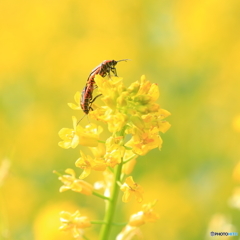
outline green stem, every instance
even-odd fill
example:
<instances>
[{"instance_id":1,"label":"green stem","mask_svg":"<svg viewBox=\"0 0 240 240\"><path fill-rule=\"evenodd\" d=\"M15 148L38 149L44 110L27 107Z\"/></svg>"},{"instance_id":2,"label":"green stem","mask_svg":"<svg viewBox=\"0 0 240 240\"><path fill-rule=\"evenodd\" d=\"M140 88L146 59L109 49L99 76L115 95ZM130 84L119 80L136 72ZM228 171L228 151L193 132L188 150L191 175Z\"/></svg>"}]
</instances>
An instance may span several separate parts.
<instances>
[{"instance_id":1,"label":"green stem","mask_svg":"<svg viewBox=\"0 0 240 240\"><path fill-rule=\"evenodd\" d=\"M124 161L123 164L125 164L130 161L138 155L136 153L135 155Z\"/></svg>"},{"instance_id":2,"label":"green stem","mask_svg":"<svg viewBox=\"0 0 240 240\"><path fill-rule=\"evenodd\" d=\"M92 194L100 198L110 201L110 198L107 197L103 195L93 191Z\"/></svg>"},{"instance_id":3,"label":"green stem","mask_svg":"<svg viewBox=\"0 0 240 240\"><path fill-rule=\"evenodd\" d=\"M112 225L119 226L123 226L127 225L127 222L117 223L113 222Z\"/></svg>"},{"instance_id":4,"label":"green stem","mask_svg":"<svg viewBox=\"0 0 240 240\"><path fill-rule=\"evenodd\" d=\"M100 221L94 220L96 221L91 221L91 224L107 224L103 221L99 220Z\"/></svg>"},{"instance_id":5,"label":"green stem","mask_svg":"<svg viewBox=\"0 0 240 240\"><path fill-rule=\"evenodd\" d=\"M104 222L107 223L103 225L100 232L100 240L108 240L110 234L111 226L113 223L113 219L116 208L119 190L120 189L117 183L120 179L122 167L122 160L121 163L115 168L113 184L111 194L111 201L108 201L106 204L106 209L105 213Z\"/></svg>"}]
</instances>

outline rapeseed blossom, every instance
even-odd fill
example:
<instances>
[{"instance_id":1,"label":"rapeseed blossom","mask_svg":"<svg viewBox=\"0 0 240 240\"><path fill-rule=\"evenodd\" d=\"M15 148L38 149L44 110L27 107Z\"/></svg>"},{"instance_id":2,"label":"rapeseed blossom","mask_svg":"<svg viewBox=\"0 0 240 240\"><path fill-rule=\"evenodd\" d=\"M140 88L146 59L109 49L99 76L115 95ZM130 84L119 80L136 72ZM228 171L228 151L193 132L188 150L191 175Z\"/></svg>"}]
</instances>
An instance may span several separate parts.
<instances>
[{"instance_id":1,"label":"rapeseed blossom","mask_svg":"<svg viewBox=\"0 0 240 240\"><path fill-rule=\"evenodd\" d=\"M84 128L77 124L77 119L74 115L72 118L73 122L73 129L66 128L62 128L59 132L59 136L64 140L60 142L59 141L59 146L66 149L70 148L75 148L79 145L91 147L97 147L99 142L99 136L103 129L99 126L98 128L95 124L89 124Z\"/></svg>"},{"instance_id":2,"label":"rapeseed blossom","mask_svg":"<svg viewBox=\"0 0 240 240\"><path fill-rule=\"evenodd\" d=\"M59 229L61 230L70 232L74 238L79 238L84 235L82 234L84 233L83 229L86 228L90 227L91 225L89 218L85 216L82 216L79 211L76 211L76 212L72 214L68 212L64 211L63 210L60 214L60 220L62 224Z\"/></svg>"},{"instance_id":3,"label":"rapeseed blossom","mask_svg":"<svg viewBox=\"0 0 240 240\"><path fill-rule=\"evenodd\" d=\"M84 179L85 178L90 174L92 170L100 171L104 171L105 170L107 166L104 159L100 158L92 158L91 156L85 155L81 150L80 153L81 157L76 161L75 165L80 168L84 170L80 176L80 179Z\"/></svg>"},{"instance_id":4,"label":"rapeseed blossom","mask_svg":"<svg viewBox=\"0 0 240 240\"><path fill-rule=\"evenodd\" d=\"M63 192L67 190L71 190L77 192L87 195L91 195L92 194L93 186L87 182L79 179L76 179L75 175L76 175L73 169L66 169L65 172L70 175L65 175L59 176L59 180L63 182L64 185L60 187L60 192Z\"/></svg>"},{"instance_id":5,"label":"rapeseed blossom","mask_svg":"<svg viewBox=\"0 0 240 240\"><path fill-rule=\"evenodd\" d=\"M136 195L135 196L138 202L142 202L143 198L143 190L141 186L139 184L135 183L132 177L133 176L128 176L130 177L127 177L124 184L122 185L120 189L124 192L122 199L123 202L127 202L131 199L132 195Z\"/></svg>"},{"instance_id":6,"label":"rapeseed blossom","mask_svg":"<svg viewBox=\"0 0 240 240\"><path fill-rule=\"evenodd\" d=\"M153 211L153 207L156 203L156 201L145 204L142 205L142 210L135 214L131 215L130 219L128 224L133 227L140 226L146 223L150 222L154 222L159 218L158 214L157 214Z\"/></svg>"},{"instance_id":7,"label":"rapeseed blossom","mask_svg":"<svg viewBox=\"0 0 240 240\"><path fill-rule=\"evenodd\" d=\"M112 77L108 79L101 77L105 74L94 76L94 85L92 92L87 95L91 110L88 115L91 118L106 124L111 136L104 135L100 140L100 135L103 131L103 128L92 123L82 127L76 117L72 117L73 123L73 128L64 128L59 131L59 135L62 140L59 144L59 146L66 149L78 147L80 145L88 148L89 154L83 149L80 150L80 156L75 163L76 167L82 169L78 179L73 169L67 169L65 172L69 175L60 175L59 179L65 184L60 188L60 192L70 190L87 195L94 195L104 200L106 204L104 220L90 221L87 216L83 216L77 211L73 214L66 212L61 213L62 230L70 231L75 239L87 239L83 229L89 227L93 224L102 224L101 231L99 237L100 240L108 240L110 229L113 224L113 215L117 208L117 199L120 189L123 193L122 202L127 203L134 197L139 203L143 202L144 196L143 187L134 181L132 176L124 176L132 173L138 161L138 157L145 155L151 150L156 148L161 149L163 141L160 135L164 133L170 128L170 124L164 119L171 114L166 110L161 108L157 101L160 95L158 85L147 80L143 75L140 80L132 83L129 87L125 87L121 78L117 77ZM153 210L156 201L143 204L141 210L136 213L131 215L128 222L123 229L117 236L116 240L130 240L136 236L142 239L142 234L139 227L144 224L150 222L154 222L160 217ZM81 102L85 96L78 92L74 96L75 103L69 103L68 106L74 110L81 110ZM82 179L86 178L95 171L101 171L104 180L98 180L93 184L91 184ZM95 92L100 96L97 101L102 101L103 105L96 108L93 104ZM95 190L103 191L103 195L93 190L93 185ZM114 67L106 70L114 72ZM103 65L100 65L96 68L103 69Z\"/></svg>"},{"instance_id":8,"label":"rapeseed blossom","mask_svg":"<svg viewBox=\"0 0 240 240\"><path fill-rule=\"evenodd\" d=\"M164 119L171 114L159 106L156 102L159 96L159 92L157 84L151 83L147 80L145 76L142 76L140 81L136 81L127 88L123 86L122 79L116 77L112 78L112 81L107 80L98 75L94 78L98 87L98 91L104 96L100 99L106 104L90 113L89 115L98 120L107 123L109 131L116 134L122 130L122 134L128 134L132 135L131 139L124 145L131 148L133 152L139 155L144 155L154 148L161 148L162 144L162 140L158 132L164 133L170 128L170 124Z\"/></svg>"}]
</instances>

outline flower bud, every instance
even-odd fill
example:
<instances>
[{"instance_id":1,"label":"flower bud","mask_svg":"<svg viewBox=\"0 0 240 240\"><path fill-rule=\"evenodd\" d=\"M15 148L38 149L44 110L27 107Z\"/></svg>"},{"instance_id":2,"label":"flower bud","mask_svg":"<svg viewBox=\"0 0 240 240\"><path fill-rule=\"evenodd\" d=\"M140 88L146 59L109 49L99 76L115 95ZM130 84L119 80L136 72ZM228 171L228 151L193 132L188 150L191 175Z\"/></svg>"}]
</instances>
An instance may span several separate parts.
<instances>
[{"instance_id":1,"label":"flower bud","mask_svg":"<svg viewBox=\"0 0 240 240\"><path fill-rule=\"evenodd\" d=\"M140 87L140 86L139 82L135 82L131 84L127 89L127 90L129 94L136 94L138 91Z\"/></svg>"},{"instance_id":2,"label":"flower bud","mask_svg":"<svg viewBox=\"0 0 240 240\"><path fill-rule=\"evenodd\" d=\"M139 103L140 104L144 105L150 102L151 100L151 96L145 95L139 95L135 97L134 100L134 101Z\"/></svg>"}]
</instances>

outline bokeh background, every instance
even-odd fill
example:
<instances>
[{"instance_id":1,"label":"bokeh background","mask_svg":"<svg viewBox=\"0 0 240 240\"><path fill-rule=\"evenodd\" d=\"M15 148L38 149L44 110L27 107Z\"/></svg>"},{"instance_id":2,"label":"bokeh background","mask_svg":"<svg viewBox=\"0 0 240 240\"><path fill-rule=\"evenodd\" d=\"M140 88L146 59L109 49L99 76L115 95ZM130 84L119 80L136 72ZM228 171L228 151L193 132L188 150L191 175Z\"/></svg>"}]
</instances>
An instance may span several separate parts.
<instances>
[{"instance_id":1,"label":"bokeh background","mask_svg":"<svg viewBox=\"0 0 240 240\"><path fill-rule=\"evenodd\" d=\"M73 0L43 0L5 1L1 0L0 6L0 157L1 166L0 213L0 239L15 240L66 240L72 238L59 231L59 212L63 210L73 211L78 210L94 219L101 219L104 206L102 201L93 196L89 197L72 192L58 193L60 183L52 172L54 169L62 173L68 167L74 168L74 162L80 156L77 149L65 150L58 147L58 131L63 127L72 127L71 115L76 115L79 119L83 113L73 111L67 106L67 102L73 102L74 93L82 89L91 70L105 59L118 59L128 58L132 61L118 63L117 69L127 85L138 79L144 73L150 81L158 83L161 91L160 105L172 113L168 120L173 126L163 137L162 151L154 150L145 156L138 159L138 163L133 173L135 180L145 188L145 201L159 200L155 208L161 217L158 222L141 227L146 239L195 240L209 239L209 231L230 231L240 232L240 211L228 205L234 189L239 183L239 173L236 169L233 177L234 168L240 159L240 59L240 0L204 0L200 1L184 0L83 1ZM126 218L140 207L133 201L121 208L117 214L122 218ZM98 227L86 231L90 239L97 239ZM93 181L101 176L92 174L88 180ZM115 235L121 228L116 227L113 231ZM83 119L82 124L87 124L87 120Z\"/></svg>"}]
</instances>

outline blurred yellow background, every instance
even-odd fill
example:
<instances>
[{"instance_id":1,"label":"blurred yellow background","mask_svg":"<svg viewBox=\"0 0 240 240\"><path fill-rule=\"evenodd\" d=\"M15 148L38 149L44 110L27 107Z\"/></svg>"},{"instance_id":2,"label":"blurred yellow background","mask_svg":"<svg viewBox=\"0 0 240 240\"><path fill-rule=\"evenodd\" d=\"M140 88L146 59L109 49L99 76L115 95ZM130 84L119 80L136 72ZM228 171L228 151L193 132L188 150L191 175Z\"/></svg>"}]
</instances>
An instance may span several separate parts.
<instances>
[{"instance_id":1,"label":"blurred yellow background","mask_svg":"<svg viewBox=\"0 0 240 240\"><path fill-rule=\"evenodd\" d=\"M74 168L74 162L79 156L78 150L65 150L58 147L58 131L63 127L72 127L71 115L83 116L81 112L74 112L66 104L72 102L75 91L81 91L91 70L105 59L117 60L127 58L132 61L118 63L118 75L124 78L126 85L138 79L144 73L150 81L159 83L161 94L159 104L173 114L167 119L173 126L163 137L163 147L161 151L154 150L144 157L139 157L133 176L145 190L145 201L151 201L158 197L156 209L160 216L160 221L141 227L147 240L163 239L174 240L197 240L208 239L209 231L216 231L208 224L222 216L235 226L234 231L239 232L240 215L239 210L231 208L228 203L234 188L239 183L232 178L234 167L240 159L240 92L240 0L210 0L194 1L190 0L108 1L47 0L26 1L0 1L0 137L1 141L0 160L8 159L11 165L8 173L1 183L0 196L0 239L15 240L66 240L72 238L59 231L59 212L63 210L73 211L78 210L94 219L101 219L104 206L102 201L93 196L89 197L72 192L59 193L60 182L51 170L63 171L69 167ZM121 218L127 218L138 209L138 205L133 201L121 208ZM95 227L87 234L91 240L96 239L99 227ZM116 234L121 228L115 227L112 233ZM83 125L88 122L84 118Z\"/></svg>"}]
</instances>

